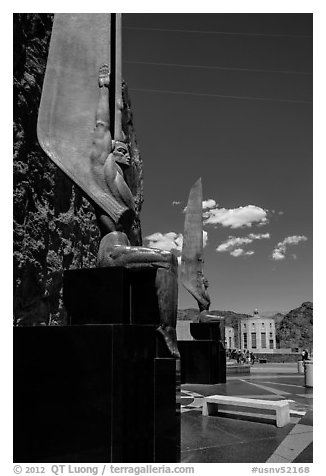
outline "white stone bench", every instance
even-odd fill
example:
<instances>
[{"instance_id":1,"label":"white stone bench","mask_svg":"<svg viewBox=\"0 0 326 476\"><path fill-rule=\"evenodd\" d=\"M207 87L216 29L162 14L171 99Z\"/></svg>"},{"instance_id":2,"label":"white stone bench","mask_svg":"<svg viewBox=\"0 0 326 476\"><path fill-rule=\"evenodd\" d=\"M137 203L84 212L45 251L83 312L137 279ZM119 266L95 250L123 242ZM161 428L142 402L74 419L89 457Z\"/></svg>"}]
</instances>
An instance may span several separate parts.
<instances>
[{"instance_id":1,"label":"white stone bench","mask_svg":"<svg viewBox=\"0 0 326 476\"><path fill-rule=\"evenodd\" d=\"M233 396L214 395L205 397L203 403L202 414L203 416L216 415L218 414L219 407L224 405L269 410L275 412L276 418L276 427L282 427L290 423L290 413L289 402L286 400L276 401L246 398ZM256 414L252 413L253 417Z\"/></svg>"}]
</instances>

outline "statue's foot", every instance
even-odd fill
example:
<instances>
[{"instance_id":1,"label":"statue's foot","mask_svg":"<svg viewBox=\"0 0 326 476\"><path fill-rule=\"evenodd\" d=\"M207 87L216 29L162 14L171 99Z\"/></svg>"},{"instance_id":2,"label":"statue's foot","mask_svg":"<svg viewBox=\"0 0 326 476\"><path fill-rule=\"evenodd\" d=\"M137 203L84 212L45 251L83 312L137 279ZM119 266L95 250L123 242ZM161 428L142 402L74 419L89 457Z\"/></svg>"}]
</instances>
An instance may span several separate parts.
<instances>
[{"instance_id":1,"label":"statue's foot","mask_svg":"<svg viewBox=\"0 0 326 476\"><path fill-rule=\"evenodd\" d=\"M108 65L106 64L104 64L100 67L99 72L99 87L107 86L108 87L110 83L110 69Z\"/></svg>"},{"instance_id":2,"label":"statue's foot","mask_svg":"<svg viewBox=\"0 0 326 476\"><path fill-rule=\"evenodd\" d=\"M118 266L124 265L123 258L123 249L130 246L129 240L125 234L121 232L114 231L105 235L101 240L98 252L97 259L97 267L107 267ZM122 260L119 260L119 249ZM119 248L117 249L117 245Z\"/></svg>"},{"instance_id":3,"label":"statue's foot","mask_svg":"<svg viewBox=\"0 0 326 476\"><path fill-rule=\"evenodd\" d=\"M175 328L171 327L166 327L164 328L160 326L157 330L161 333L164 339L170 353L172 357L179 359L180 358L180 354L177 345L177 339L176 332Z\"/></svg>"},{"instance_id":4,"label":"statue's foot","mask_svg":"<svg viewBox=\"0 0 326 476\"><path fill-rule=\"evenodd\" d=\"M210 314L209 311L205 311L207 310L203 311L199 314L199 321L200 323L215 322L222 322L225 320L224 317L220 316L217 316L213 314Z\"/></svg>"}]
</instances>

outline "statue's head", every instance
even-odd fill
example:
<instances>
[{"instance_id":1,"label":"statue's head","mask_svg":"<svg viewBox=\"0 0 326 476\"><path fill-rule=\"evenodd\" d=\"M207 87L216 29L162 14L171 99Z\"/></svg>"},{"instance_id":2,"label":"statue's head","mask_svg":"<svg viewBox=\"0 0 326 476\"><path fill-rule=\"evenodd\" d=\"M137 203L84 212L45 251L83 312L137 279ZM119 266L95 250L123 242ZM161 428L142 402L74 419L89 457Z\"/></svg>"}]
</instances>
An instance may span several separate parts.
<instances>
[{"instance_id":1,"label":"statue's head","mask_svg":"<svg viewBox=\"0 0 326 476\"><path fill-rule=\"evenodd\" d=\"M130 166L131 157L130 156L127 144L123 142L118 140L114 140L112 143L113 150L112 153L116 162L120 165Z\"/></svg>"}]
</instances>

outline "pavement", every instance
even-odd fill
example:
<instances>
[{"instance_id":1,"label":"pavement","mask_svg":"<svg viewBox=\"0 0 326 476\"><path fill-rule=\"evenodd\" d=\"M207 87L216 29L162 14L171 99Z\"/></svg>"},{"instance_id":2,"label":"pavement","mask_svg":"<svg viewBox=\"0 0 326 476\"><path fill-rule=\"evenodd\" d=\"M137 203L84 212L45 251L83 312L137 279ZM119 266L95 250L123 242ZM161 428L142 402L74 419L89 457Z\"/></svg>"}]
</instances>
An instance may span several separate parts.
<instances>
[{"instance_id":1,"label":"pavement","mask_svg":"<svg viewBox=\"0 0 326 476\"><path fill-rule=\"evenodd\" d=\"M313 463L313 389L304 387L304 375L297 373L297 364L289 364L255 364L251 369L251 375L241 375L227 376L227 383L214 385L188 384L181 385L181 461L185 463L291 463ZM222 416L201 416L203 397L214 394L273 400L292 400L290 415L290 423L284 427L277 428L274 421L266 419L266 415L248 416L230 412Z\"/></svg>"}]
</instances>

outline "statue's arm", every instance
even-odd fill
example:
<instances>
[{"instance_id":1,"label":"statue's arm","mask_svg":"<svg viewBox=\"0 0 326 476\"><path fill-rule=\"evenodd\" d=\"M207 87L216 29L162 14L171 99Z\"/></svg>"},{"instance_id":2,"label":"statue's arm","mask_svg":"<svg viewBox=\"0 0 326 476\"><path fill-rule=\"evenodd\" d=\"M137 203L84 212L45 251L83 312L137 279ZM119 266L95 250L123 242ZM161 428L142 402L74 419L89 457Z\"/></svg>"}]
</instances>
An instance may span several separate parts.
<instances>
[{"instance_id":1,"label":"statue's arm","mask_svg":"<svg viewBox=\"0 0 326 476\"><path fill-rule=\"evenodd\" d=\"M110 84L109 68L107 65L103 65L99 71L99 98L95 114L95 127L93 133L92 140L91 159L94 166L104 165L105 161L112 149L112 139L110 131L109 93L109 82Z\"/></svg>"},{"instance_id":2,"label":"statue's arm","mask_svg":"<svg viewBox=\"0 0 326 476\"><path fill-rule=\"evenodd\" d=\"M116 161L112 153L105 159L104 170L104 177L109 190L115 198L119 201L124 203L129 209L134 210L135 208L134 199L132 194L127 184L124 179L122 170Z\"/></svg>"}]
</instances>

